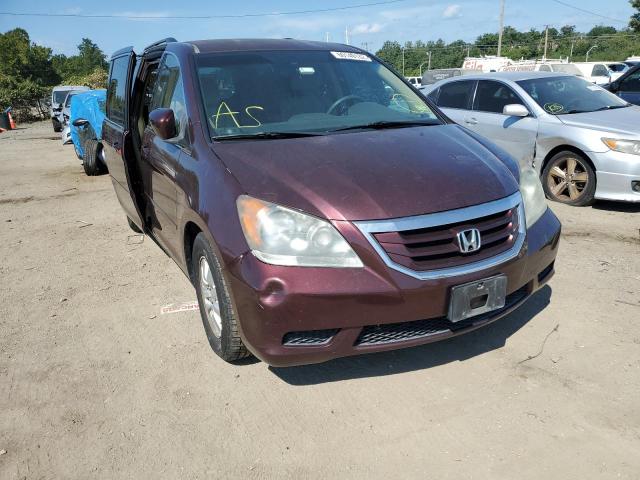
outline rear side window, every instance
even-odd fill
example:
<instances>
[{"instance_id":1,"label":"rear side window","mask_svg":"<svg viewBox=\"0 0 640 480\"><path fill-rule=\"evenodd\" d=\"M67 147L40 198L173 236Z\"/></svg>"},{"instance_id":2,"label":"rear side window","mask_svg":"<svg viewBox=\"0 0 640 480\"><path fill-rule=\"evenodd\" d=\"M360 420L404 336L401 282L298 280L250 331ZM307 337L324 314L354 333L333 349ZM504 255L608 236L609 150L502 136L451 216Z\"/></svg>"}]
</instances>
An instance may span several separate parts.
<instances>
[{"instance_id":1,"label":"rear side window","mask_svg":"<svg viewBox=\"0 0 640 480\"><path fill-rule=\"evenodd\" d=\"M511 104L520 104L522 103L518 96L506 85L500 82L492 81L480 81L478 86L474 103L474 110L495 113L503 113L504 106Z\"/></svg>"},{"instance_id":2,"label":"rear side window","mask_svg":"<svg viewBox=\"0 0 640 480\"><path fill-rule=\"evenodd\" d=\"M107 94L106 115L108 119L124 127L125 119L125 103L127 76L129 60L129 56L123 56L112 61L108 87Z\"/></svg>"},{"instance_id":3,"label":"rear side window","mask_svg":"<svg viewBox=\"0 0 640 480\"><path fill-rule=\"evenodd\" d=\"M439 106L445 108L468 109L469 104L472 94L475 81L456 81L441 86L439 90L438 103Z\"/></svg>"},{"instance_id":4,"label":"rear side window","mask_svg":"<svg viewBox=\"0 0 640 480\"><path fill-rule=\"evenodd\" d=\"M609 70L605 66L601 64L596 64L598 65L594 65L592 72L592 76L609 76Z\"/></svg>"},{"instance_id":5,"label":"rear side window","mask_svg":"<svg viewBox=\"0 0 640 480\"><path fill-rule=\"evenodd\" d=\"M187 111L186 113L184 90L181 72L177 58L171 54L165 54L158 70L156 79L153 90L150 111L159 108L169 108L173 110L176 124L177 136L177 143L184 146L189 146L186 137Z\"/></svg>"}]
</instances>

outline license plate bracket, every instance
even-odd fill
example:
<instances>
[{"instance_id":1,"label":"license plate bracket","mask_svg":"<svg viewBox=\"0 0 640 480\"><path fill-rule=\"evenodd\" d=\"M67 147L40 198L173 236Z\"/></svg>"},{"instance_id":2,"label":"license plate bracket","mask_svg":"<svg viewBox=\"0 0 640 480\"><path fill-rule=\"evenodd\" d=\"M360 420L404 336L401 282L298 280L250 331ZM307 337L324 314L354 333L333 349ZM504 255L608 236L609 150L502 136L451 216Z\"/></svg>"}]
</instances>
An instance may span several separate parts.
<instances>
[{"instance_id":1,"label":"license plate bracket","mask_svg":"<svg viewBox=\"0 0 640 480\"><path fill-rule=\"evenodd\" d=\"M496 276L452 287L451 291L448 315L447 318L452 322L458 322L475 316L505 307L506 298L507 278L504 274Z\"/></svg>"}]
</instances>

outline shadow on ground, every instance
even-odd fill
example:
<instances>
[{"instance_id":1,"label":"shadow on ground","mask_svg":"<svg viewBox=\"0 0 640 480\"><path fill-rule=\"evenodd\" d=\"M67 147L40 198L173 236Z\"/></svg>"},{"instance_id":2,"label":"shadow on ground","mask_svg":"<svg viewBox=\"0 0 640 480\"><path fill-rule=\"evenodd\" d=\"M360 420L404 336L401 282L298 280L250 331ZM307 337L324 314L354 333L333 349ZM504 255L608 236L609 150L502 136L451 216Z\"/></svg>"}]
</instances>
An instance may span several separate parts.
<instances>
[{"instance_id":1,"label":"shadow on ground","mask_svg":"<svg viewBox=\"0 0 640 480\"><path fill-rule=\"evenodd\" d=\"M352 379L395 374L430 368L456 361L463 361L504 346L508 338L520 329L549 305L552 290L549 286L545 286L531 297L519 308L511 314L485 327L451 339L407 349L342 358L319 364L295 367L282 368L268 367L272 372L286 383L296 386L310 385ZM532 353L539 346L532 344Z\"/></svg>"},{"instance_id":2,"label":"shadow on ground","mask_svg":"<svg viewBox=\"0 0 640 480\"><path fill-rule=\"evenodd\" d=\"M636 213L640 212L640 203L623 202L605 201L598 201L593 204L592 208L598 210L610 211L619 212L625 212Z\"/></svg>"}]
</instances>

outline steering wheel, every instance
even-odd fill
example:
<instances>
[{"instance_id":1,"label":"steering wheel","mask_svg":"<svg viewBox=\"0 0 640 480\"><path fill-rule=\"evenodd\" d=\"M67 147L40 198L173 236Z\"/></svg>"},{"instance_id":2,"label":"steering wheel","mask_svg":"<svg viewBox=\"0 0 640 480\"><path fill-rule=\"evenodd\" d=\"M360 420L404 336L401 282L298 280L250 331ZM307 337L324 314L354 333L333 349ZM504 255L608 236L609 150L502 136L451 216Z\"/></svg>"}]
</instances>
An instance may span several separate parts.
<instances>
[{"instance_id":1,"label":"steering wheel","mask_svg":"<svg viewBox=\"0 0 640 480\"><path fill-rule=\"evenodd\" d=\"M359 100L357 101L362 102L365 100L360 97L361 96L350 94L352 95L347 95L340 98L333 103L329 108L326 113L329 114L335 114L334 111L335 110L344 103L351 100ZM355 102L353 103L357 103L359 102Z\"/></svg>"}]
</instances>

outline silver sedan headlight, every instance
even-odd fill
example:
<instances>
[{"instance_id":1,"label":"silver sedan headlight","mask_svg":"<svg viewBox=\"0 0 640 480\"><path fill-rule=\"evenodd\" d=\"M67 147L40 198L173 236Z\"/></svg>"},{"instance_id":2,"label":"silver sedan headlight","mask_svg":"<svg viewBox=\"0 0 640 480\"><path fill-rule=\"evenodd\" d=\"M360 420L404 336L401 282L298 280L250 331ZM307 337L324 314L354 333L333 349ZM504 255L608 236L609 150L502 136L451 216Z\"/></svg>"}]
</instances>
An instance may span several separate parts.
<instances>
[{"instance_id":1,"label":"silver sedan headlight","mask_svg":"<svg viewBox=\"0 0 640 480\"><path fill-rule=\"evenodd\" d=\"M631 154L636 155L640 155L640 141L634 140L628 140L608 138L602 138L602 140L610 149L618 152Z\"/></svg>"},{"instance_id":2,"label":"silver sedan headlight","mask_svg":"<svg viewBox=\"0 0 640 480\"><path fill-rule=\"evenodd\" d=\"M547 205L545 195L539 177L532 168L526 167L520 171L520 190L524 204L527 228L530 228L547 210Z\"/></svg>"},{"instance_id":3,"label":"silver sedan headlight","mask_svg":"<svg viewBox=\"0 0 640 480\"><path fill-rule=\"evenodd\" d=\"M254 256L266 263L285 266L326 267L363 267L362 262L351 247L330 222L292 209L244 195L237 198L237 208L244 235Z\"/></svg>"}]
</instances>

